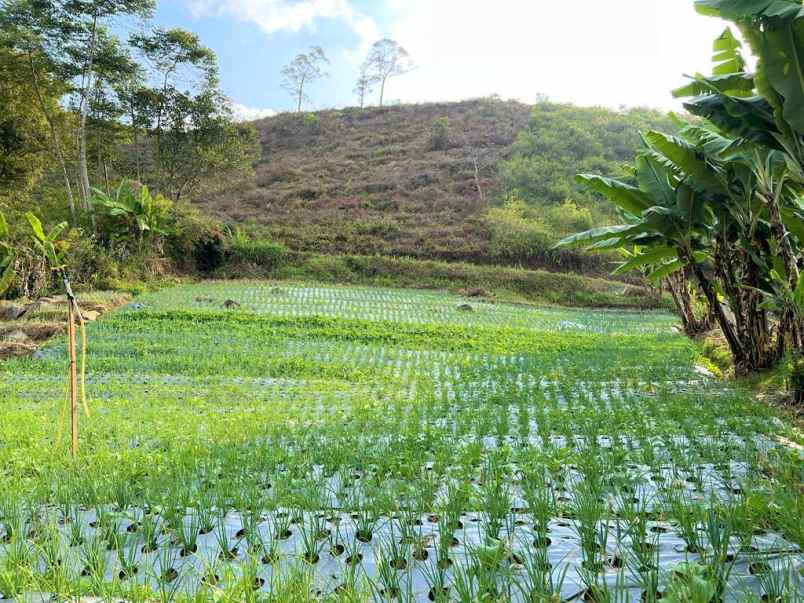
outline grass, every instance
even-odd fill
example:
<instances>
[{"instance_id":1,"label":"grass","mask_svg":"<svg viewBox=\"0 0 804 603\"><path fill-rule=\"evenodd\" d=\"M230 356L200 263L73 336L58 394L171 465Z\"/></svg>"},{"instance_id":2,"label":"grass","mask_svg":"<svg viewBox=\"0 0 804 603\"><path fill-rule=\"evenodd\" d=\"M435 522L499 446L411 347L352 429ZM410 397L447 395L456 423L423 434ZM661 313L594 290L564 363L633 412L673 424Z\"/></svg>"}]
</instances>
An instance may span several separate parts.
<instances>
[{"instance_id":1,"label":"grass","mask_svg":"<svg viewBox=\"0 0 804 603\"><path fill-rule=\"evenodd\" d=\"M284 263L269 270L253 265L238 265L235 271L225 268L217 276L247 276L291 280L327 282L335 284L365 285L379 287L446 290L455 293L474 290L495 301L522 302L596 308L652 309L670 308L669 298L659 296L657 291L616 281L574 274L500 266L482 266L468 263L448 262L401 257L347 255L333 256L310 254L295 254Z\"/></svg>"},{"instance_id":2,"label":"grass","mask_svg":"<svg viewBox=\"0 0 804 603\"><path fill-rule=\"evenodd\" d=\"M677 601L801 599L801 456L776 436L802 443L794 427L739 386L701 378L695 371L699 348L674 331L674 318L664 313L524 307L470 300L471 311L459 309L465 298L437 292L254 281L185 285L152 293L91 325L90 418L81 418L81 459L74 465L54 438L64 395L64 342L56 342L37 358L15 359L0 366L0 593L47 592L62 600L80 594L143 601L381 601L546 601L577 597L593 601L656 600L658 596Z\"/></svg>"},{"instance_id":3,"label":"grass","mask_svg":"<svg viewBox=\"0 0 804 603\"><path fill-rule=\"evenodd\" d=\"M511 240L497 241L485 214L489 207L503 202L515 189L541 212L570 198L584 206L593 205L587 194L570 183L576 171L616 171L618 165L631 159L639 146L638 131L671 124L660 114L644 110L622 111L540 103L540 117L532 123L533 106L491 97L452 103L429 103L319 111L311 114L282 114L255 122L262 144L262 159L256 164L254 179L219 179L197 194L194 200L207 214L244 227L261 238L279 242L296 252L331 255L354 254L470 262L482 264L497 263L606 275L610 269L606 258L573 250L550 250L556 240L535 245L525 253L510 254ZM448 123L446 139L434 146L432 132L434 123ZM483 194L478 192L474 161Z\"/></svg>"}]
</instances>

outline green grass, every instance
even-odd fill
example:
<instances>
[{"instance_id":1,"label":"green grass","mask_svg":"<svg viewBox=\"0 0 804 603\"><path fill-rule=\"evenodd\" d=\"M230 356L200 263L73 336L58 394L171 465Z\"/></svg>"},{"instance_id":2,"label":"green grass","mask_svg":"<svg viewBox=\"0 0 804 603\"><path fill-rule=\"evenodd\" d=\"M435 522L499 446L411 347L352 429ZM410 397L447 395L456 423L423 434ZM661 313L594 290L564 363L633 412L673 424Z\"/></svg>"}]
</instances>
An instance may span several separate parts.
<instances>
[{"instance_id":1,"label":"green grass","mask_svg":"<svg viewBox=\"0 0 804 603\"><path fill-rule=\"evenodd\" d=\"M81 418L81 457L75 465L55 438L64 397L65 355L60 341L36 357L0 364L0 593L49 592L61 598L91 594L137 601L388 600L533 601L582 596L598 601L655 599L658 591L671 600L800 598L802 526L801 457L776 437L802 442L793 426L740 387L704 379L695 371L699 349L673 330L675 319L665 313L525 307L469 301L473 311L461 311L462 297L437 292L246 281L185 285L149 294L90 326L90 418Z\"/></svg>"},{"instance_id":2,"label":"green grass","mask_svg":"<svg viewBox=\"0 0 804 603\"><path fill-rule=\"evenodd\" d=\"M339 256L295 254L288 261L270 270L262 269L256 266L240 265L234 270L225 267L219 276L245 276L369 286L443 290L457 292L462 289L484 289L493 300L499 301L536 303L578 307L599 308L652 309L670 308L670 301L641 286L634 286L621 282L575 274L499 266L484 266L467 263L425 260L403 257L344 255Z\"/></svg>"}]
</instances>

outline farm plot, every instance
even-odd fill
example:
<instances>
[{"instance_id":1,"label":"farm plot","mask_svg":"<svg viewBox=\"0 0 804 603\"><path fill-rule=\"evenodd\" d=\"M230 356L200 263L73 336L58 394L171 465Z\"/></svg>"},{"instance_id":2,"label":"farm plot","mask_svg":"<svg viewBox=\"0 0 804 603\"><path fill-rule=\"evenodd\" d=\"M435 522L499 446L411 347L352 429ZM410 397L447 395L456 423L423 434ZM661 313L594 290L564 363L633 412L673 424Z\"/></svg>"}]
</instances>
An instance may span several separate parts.
<instances>
[{"instance_id":1,"label":"farm plot","mask_svg":"<svg viewBox=\"0 0 804 603\"><path fill-rule=\"evenodd\" d=\"M694 346L673 331L674 320L666 314L540 309L476 302L438 293L260 283L216 283L181 287L146 296L91 326L91 368L86 377L93 416L82 420L81 458L73 465L57 435L64 394L65 353L60 343L0 367L0 597L121 597L131 601L170 600L631 601L794 600L801 597L802 553L801 456L785 442L799 438L791 426L743 391L700 375Z\"/></svg>"}]
</instances>

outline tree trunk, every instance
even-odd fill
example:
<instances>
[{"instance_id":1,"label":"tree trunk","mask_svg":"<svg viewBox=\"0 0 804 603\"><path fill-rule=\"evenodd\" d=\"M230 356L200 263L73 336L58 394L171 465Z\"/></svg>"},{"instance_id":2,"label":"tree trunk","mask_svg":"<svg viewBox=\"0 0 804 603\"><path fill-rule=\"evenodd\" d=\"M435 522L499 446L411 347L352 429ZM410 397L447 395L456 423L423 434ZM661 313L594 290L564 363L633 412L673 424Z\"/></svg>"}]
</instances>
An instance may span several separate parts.
<instances>
[{"instance_id":1,"label":"tree trunk","mask_svg":"<svg viewBox=\"0 0 804 603\"><path fill-rule=\"evenodd\" d=\"M87 64L82 83L80 110L79 137L79 176L84 210L89 213L94 227L94 218L90 201L91 195L91 188L88 171L86 126L88 113L89 99L89 90L92 85L95 49L97 34L97 16L93 16L93 20Z\"/></svg>"},{"instance_id":2,"label":"tree trunk","mask_svg":"<svg viewBox=\"0 0 804 603\"><path fill-rule=\"evenodd\" d=\"M732 355L736 374L742 374L745 370L745 352L738 337L735 332L733 326L726 315L718 300L713 286L703 271L702 267L695 261L691 254L682 254L681 257L685 257L692 270L701 289L714 312L718 323L729 346Z\"/></svg>"},{"instance_id":3,"label":"tree trunk","mask_svg":"<svg viewBox=\"0 0 804 603\"><path fill-rule=\"evenodd\" d=\"M690 285L686 270L669 275L666 280L667 286L682 322L685 333L692 337L710 331L716 319L713 311L707 302L707 313L699 318L695 312L695 305L693 297L690 291Z\"/></svg>"},{"instance_id":4,"label":"tree trunk","mask_svg":"<svg viewBox=\"0 0 804 603\"><path fill-rule=\"evenodd\" d=\"M388 77L383 77L381 83L381 89L379 102L379 106L382 107L383 105L384 94L384 90L387 78Z\"/></svg>"},{"instance_id":5,"label":"tree trunk","mask_svg":"<svg viewBox=\"0 0 804 603\"><path fill-rule=\"evenodd\" d=\"M38 78L32 55L29 52L28 56L32 79L33 84L39 106L48 124L55 154L59 163L62 173L64 179L72 225L77 223L74 199L68 171L57 130L45 103L39 85Z\"/></svg>"}]
</instances>

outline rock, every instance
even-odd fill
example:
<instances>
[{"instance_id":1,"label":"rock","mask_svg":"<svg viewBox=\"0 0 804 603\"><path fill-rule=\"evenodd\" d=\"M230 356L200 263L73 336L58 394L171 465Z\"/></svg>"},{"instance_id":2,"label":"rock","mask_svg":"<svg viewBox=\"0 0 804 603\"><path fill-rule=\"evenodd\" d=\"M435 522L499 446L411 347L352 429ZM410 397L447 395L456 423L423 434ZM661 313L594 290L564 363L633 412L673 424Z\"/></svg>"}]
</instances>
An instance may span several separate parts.
<instances>
[{"instance_id":1,"label":"rock","mask_svg":"<svg viewBox=\"0 0 804 603\"><path fill-rule=\"evenodd\" d=\"M9 341L22 343L30 341L30 337L22 330L15 330L7 333L3 336L5 340Z\"/></svg>"},{"instance_id":2,"label":"rock","mask_svg":"<svg viewBox=\"0 0 804 603\"><path fill-rule=\"evenodd\" d=\"M228 299L223 303L223 307L226 309L232 309L239 308L240 304L234 300Z\"/></svg>"},{"instance_id":3,"label":"rock","mask_svg":"<svg viewBox=\"0 0 804 603\"><path fill-rule=\"evenodd\" d=\"M706 378L715 378L715 374L705 367L698 365L694 366L694 371L698 374Z\"/></svg>"},{"instance_id":4,"label":"rock","mask_svg":"<svg viewBox=\"0 0 804 603\"><path fill-rule=\"evenodd\" d=\"M459 289L458 293L466 297L488 297L488 291L481 287L471 287L473 288Z\"/></svg>"},{"instance_id":5,"label":"rock","mask_svg":"<svg viewBox=\"0 0 804 603\"><path fill-rule=\"evenodd\" d=\"M466 303L461 303L456 306L456 309L460 312L473 312L474 310L472 306Z\"/></svg>"},{"instance_id":6,"label":"rock","mask_svg":"<svg viewBox=\"0 0 804 603\"><path fill-rule=\"evenodd\" d=\"M16 320L21 317L26 313L27 309L25 306L10 303L8 304L3 304L0 308L0 321L11 321Z\"/></svg>"}]
</instances>

